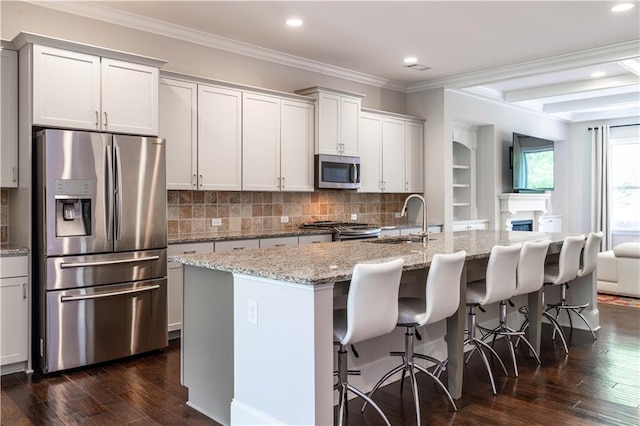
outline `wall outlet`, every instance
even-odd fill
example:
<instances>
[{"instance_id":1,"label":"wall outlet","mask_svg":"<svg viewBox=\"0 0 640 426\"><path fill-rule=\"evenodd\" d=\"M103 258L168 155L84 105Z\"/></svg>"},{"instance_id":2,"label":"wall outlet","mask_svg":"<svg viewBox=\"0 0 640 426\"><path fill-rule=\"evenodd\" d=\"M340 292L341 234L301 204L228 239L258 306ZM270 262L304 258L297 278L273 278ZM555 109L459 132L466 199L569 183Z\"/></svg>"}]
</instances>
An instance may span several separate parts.
<instances>
[{"instance_id":1,"label":"wall outlet","mask_svg":"<svg viewBox=\"0 0 640 426\"><path fill-rule=\"evenodd\" d=\"M402 213L398 212L395 213L395 218L400 218L402 217Z\"/></svg>"},{"instance_id":2,"label":"wall outlet","mask_svg":"<svg viewBox=\"0 0 640 426\"><path fill-rule=\"evenodd\" d=\"M211 219L211 225L214 226L220 226L222 225L222 221L221 218L215 218Z\"/></svg>"},{"instance_id":3,"label":"wall outlet","mask_svg":"<svg viewBox=\"0 0 640 426\"><path fill-rule=\"evenodd\" d=\"M287 216L281 216L280 219L280 223L288 223L289 221L289 217Z\"/></svg>"},{"instance_id":4,"label":"wall outlet","mask_svg":"<svg viewBox=\"0 0 640 426\"><path fill-rule=\"evenodd\" d=\"M253 300L248 300L248 321L250 324L257 325L258 323L258 318L257 301Z\"/></svg>"},{"instance_id":5,"label":"wall outlet","mask_svg":"<svg viewBox=\"0 0 640 426\"><path fill-rule=\"evenodd\" d=\"M350 219L353 220L357 220L357 214L351 214Z\"/></svg>"}]
</instances>

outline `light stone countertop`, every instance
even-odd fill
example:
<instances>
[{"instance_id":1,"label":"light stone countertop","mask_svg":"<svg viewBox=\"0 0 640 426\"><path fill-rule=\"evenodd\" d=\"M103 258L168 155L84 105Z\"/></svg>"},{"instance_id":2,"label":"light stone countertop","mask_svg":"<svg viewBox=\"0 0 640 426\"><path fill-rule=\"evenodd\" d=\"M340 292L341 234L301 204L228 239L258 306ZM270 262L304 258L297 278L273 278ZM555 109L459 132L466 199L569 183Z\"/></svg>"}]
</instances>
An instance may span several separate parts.
<instances>
[{"instance_id":1,"label":"light stone countertop","mask_svg":"<svg viewBox=\"0 0 640 426\"><path fill-rule=\"evenodd\" d=\"M462 250L467 252L467 261L488 257L493 245L508 245L533 240L549 239L552 247L558 248L567 234L514 231L482 231L478 230L452 233L441 233L429 234L429 241L425 244L418 242L392 244L372 243L379 240L361 240L325 243L288 247L279 247L214 253L170 256L169 260L187 265L307 285L315 285L350 280L355 264L363 262L371 263L388 261L397 258L403 258L405 262L404 270L414 270L429 267L433 255L440 253L452 253Z\"/></svg>"},{"instance_id":2,"label":"light stone countertop","mask_svg":"<svg viewBox=\"0 0 640 426\"><path fill-rule=\"evenodd\" d=\"M0 243L0 257L11 256L20 256L29 254L29 249L24 247L8 243Z\"/></svg>"}]
</instances>

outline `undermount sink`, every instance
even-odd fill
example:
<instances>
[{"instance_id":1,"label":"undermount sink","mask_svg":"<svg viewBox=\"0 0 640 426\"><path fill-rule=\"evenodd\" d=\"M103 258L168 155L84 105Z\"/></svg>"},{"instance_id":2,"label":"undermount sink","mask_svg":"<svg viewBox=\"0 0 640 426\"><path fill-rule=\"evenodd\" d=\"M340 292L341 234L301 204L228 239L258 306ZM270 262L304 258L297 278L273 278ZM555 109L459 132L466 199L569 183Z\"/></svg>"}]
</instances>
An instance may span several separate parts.
<instances>
[{"instance_id":1,"label":"undermount sink","mask_svg":"<svg viewBox=\"0 0 640 426\"><path fill-rule=\"evenodd\" d=\"M419 243L423 241L420 237L408 236L402 236L400 237L384 237L376 239L370 239L364 241L377 244L394 244L415 243Z\"/></svg>"}]
</instances>

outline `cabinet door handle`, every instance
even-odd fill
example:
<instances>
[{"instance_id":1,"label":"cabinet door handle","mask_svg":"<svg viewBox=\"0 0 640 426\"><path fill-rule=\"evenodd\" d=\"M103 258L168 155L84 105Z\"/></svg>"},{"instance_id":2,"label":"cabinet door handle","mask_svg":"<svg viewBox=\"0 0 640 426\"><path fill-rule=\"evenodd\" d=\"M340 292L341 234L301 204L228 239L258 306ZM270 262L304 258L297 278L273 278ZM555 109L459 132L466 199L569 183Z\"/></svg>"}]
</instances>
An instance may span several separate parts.
<instances>
[{"instance_id":1,"label":"cabinet door handle","mask_svg":"<svg viewBox=\"0 0 640 426\"><path fill-rule=\"evenodd\" d=\"M98 127L99 125L99 114L97 110L95 112L95 126Z\"/></svg>"},{"instance_id":2,"label":"cabinet door handle","mask_svg":"<svg viewBox=\"0 0 640 426\"><path fill-rule=\"evenodd\" d=\"M106 128L108 125L108 120L107 113L105 110L104 115L104 127Z\"/></svg>"},{"instance_id":3,"label":"cabinet door handle","mask_svg":"<svg viewBox=\"0 0 640 426\"><path fill-rule=\"evenodd\" d=\"M25 283L23 283L23 300L27 298L27 284Z\"/></svg>"},{"instance_id":4,"label":"cabinet door handle","mask_svg":"<svg viewBox=\"0 0 640 426\"><path fill-rule=\"evenodd\" d=\"M275 244L275 247L285 247L285 244Z\"/></svg>"},{"instance_id":5,"label":"cabinet door handle","mask_svg":"<svg viewBox=\"0 0 640 426\"><path fill-rule=\"evenodd\" d=\"M201 173L199 176L199 187L202 187L203 185L203 176Z\"/></svg>"},{"instance_id":6,"label":"cabinet door handle","mask_svg":"<svg viewBox=\"0 0 640 426\"><path fill-rule=\"evenodd\" d=\"M233 250L242 250L245 248L243 247L233 247Z\"/></svg>"},{"instance_id":7,"label":"cabinet door handle","mask_svg":"<svg viewBox=\"0 0 640 426\"><path fill-rule=\"evenodd\" d=\"M12 170L12 180L13 182L17 182L17 167L13 167Z\"/></svg>"},{"instance_id":8,"label":"cabinet door handle","mask_svg":"<svg viewBox=\"0 0 640 426\"><path fill-rule=\"evenodd\" d=\"M281 177L281 189L284 189L285 187L285 177Z\"/></svg>"},{"instance_id":9,"label":"cabinet door handle","mask_svg":"<svg viewBox=\"0 0 640 426\"><path fill-rule=\"evenodd\" d=\"M277 177L277 188L280 189L281 189L281 177Z\"/></svg>"},{"instance_id":10,"label":"cabinet door handle","mask_svg":"<svg viewBox=\"0 0 640 426\"><path fill-rule=\"evenodd\" d=\"M409 184L406 180L405 185L405 190L408 190L409 188Z\"/></svg>"},{"instance_id":11,"label":"cabinet door handle","mask_svg":"<svg viewBox=\"0 0 640 426\"><path fill-rule=\"evenodd\" d=\"M186 251L183 251L183 254L195 254L196 252L196 250L190 250Z\"/></svg>"},{"instance_id":12,"label":"cabinet door handle","mask_svg":"<svg viewBox=\"0 0 640 426\"><path fill-rule=\"evenodd\" d=\"M193 174L192 177L192 185L193 187L197 187L198 183L196 174Z\"/></svg>"}]
</instances>

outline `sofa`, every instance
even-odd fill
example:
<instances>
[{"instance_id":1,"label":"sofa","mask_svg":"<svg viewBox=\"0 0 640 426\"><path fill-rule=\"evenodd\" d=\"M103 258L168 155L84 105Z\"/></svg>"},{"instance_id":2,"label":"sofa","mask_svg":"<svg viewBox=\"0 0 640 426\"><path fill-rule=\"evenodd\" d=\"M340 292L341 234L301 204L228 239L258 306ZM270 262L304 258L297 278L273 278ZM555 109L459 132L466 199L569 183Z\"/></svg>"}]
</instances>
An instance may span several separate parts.
<instances>
[{"instance_id":1,"label":"sofa","mask_svg":"<svg viewBox=\"0 0 640 426\"><path fill-rule=\"evenodd\" d=\"M597 261L597 286L598 292L628 296L640 298L640 243L624 243L615 247L613 250L599 253Z\"/></svg>"}]
</instances>

